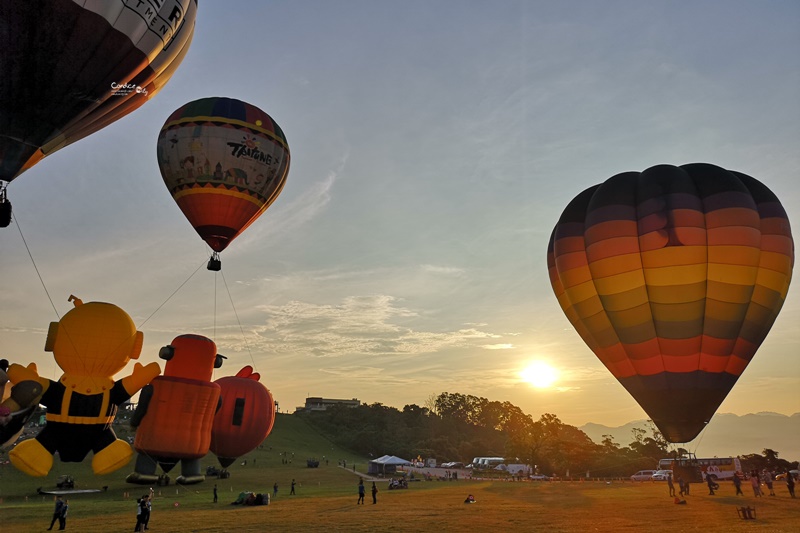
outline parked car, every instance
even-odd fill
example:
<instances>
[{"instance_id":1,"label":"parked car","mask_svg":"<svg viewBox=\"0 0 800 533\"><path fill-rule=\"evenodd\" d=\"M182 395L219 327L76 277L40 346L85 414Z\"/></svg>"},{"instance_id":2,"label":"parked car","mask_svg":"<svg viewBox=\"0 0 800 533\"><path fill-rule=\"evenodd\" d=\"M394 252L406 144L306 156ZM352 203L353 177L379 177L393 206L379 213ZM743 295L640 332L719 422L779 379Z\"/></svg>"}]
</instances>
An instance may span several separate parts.
<instances>
[{"instance_id":1,"label":"parked car","mask_svg":"<svg viewBox=\"0 0 800 533\"><path fill-rule=\"evenodd\" d=\"M533 474L528 477L532 480L539 481L550 481L550 477L545 475L537 474Z\"/></svg>"},{"instance_id":2,"label":"parked car","mask_svg":"<svg viewBox=\"0 0 800 533\"><path fill-rule=\"evenodd\" d=\"M631 476L630 479L633 481L648 481L652 479L654 474L656 474L657 470L641 470Z\"/></svg>"},{"instance_id":3,"label":"parked car","mask_svg":"<svg viewBox=\"0 0 800 533\"><path fill-rule=\"evenodd\" d=\"M69 475L61 475L57 480L56 486L60 489L74 489L74 478Z\"/></svg>"},{"instance_id":4,"label":"parked car","mask_svg":"<svg viewBox=\"0 0 800 533\"><path fill-rule=\"evenodd\" d=\"M792 475L795 480L800 479L800 470L796 469L794 469L789 471ZM778 474L775 476L775 480L785 480L786 478L786 472L785 472Z\"/></svg>"},{"instance_id":5,"label":"parked car","mask_svg":"<svg viewBox=\"0 0 800 533\"><path fill-rule=\"evenodd\" d=\"M672 470L659 470L650 478L654 481L666 481L668 477L672 475Z\"/></svg>"}]
</instances>

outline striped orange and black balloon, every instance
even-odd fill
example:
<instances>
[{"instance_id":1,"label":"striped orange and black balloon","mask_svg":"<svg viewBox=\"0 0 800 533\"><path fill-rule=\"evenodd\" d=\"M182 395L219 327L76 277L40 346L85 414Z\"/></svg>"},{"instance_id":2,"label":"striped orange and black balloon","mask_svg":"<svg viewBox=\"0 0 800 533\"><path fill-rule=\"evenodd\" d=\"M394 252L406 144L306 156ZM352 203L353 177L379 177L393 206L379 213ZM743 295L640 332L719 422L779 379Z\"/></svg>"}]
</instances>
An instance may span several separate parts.
<instances>
[{"instance_id":1,"label":"striped orange and black balloon","mask_svg":"<svg viewBox=\"0 0 800 533\"><path fill-rule=\"evenodd\" d=\"M794 248L788 217L777 197L764 185L748 175L701 163L679 166L659 165L640 172L620 173L578 195L565 209L551 235L547 256L550 280L561 307L584 341L648 414L669 442L690 442L701 432L745 369L772 326L785 300L793 270Z\"/></svg>"}]
</instances>

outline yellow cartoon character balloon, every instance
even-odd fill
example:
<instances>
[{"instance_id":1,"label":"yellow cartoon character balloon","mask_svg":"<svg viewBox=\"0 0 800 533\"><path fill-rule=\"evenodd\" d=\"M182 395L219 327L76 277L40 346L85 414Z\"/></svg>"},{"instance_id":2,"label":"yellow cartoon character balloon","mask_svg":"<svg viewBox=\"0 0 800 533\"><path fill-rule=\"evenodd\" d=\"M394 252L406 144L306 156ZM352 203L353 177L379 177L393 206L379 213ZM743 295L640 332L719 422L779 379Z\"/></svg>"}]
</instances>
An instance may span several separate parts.
<instances>
[{"instance_id":1,"label":"yellow cartoon character balloon","mask_svg":"<svg viewBox=\"0 0 800 533\"><path fill-rule=\"evenodd\" d=\"M11 365L8 370L9 379L15 383L26 380L35 380L42 384L43 394L40 403L47 407L46 426L35 438L19 443L9 454L12 464L21 471L33 476L46 476L53 465L53 456L57 451L63 462L81 462L89 452L93 452L92 469L97 474L107 474L125 466L134 454L128 443L117 438L111 426L119 405L131 397L160 373L160 366L154 362L146 366L137 363L131 375L116 381L111 377L124 368L130 359L137 359L142 349L143 337L127 313L113 304L98 302L83 303L80 299L70 296L75 306L58 321L51 323L44 350L53 352L56 362L65 372L58 381L39 377L34 362L26 367L16 364Z\"/></svg>"}]
</instances>

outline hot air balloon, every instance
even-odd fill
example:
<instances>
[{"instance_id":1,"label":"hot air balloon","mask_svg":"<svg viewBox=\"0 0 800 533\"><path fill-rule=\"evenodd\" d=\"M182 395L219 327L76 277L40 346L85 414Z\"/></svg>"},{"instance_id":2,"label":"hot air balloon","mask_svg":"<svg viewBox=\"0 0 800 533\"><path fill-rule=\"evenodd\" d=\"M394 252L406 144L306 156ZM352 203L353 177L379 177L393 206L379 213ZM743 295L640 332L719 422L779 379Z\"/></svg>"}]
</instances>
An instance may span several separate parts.
<instances>
[{"instance_id":1,"label":"hot air balloon","mask_svg":"<svg viewBox=\"0 0 800 533\"><path fill-rule=\"evenodd\" d=\"M92 467L95 474L107 474L124 466L134 455L128 442L117 438L111 426L119 405L126 401L160 373L158 363L151 363L145 366L137 363L129 376L115 381L111 377L124 368L130 359L138 359L144 339L127 313L115 305L102 302L83 303L80 299L70 296L75 306L58 321L51 323L44 350L53 352L56 361L65 373L56 381L40 377L34 362L26 367L16 364L9 365L7 375L17 388L30 380L40 385L38 390L30 391L47 408L46 425L35 438L22 441L9 453L10 460L16 468L32 476L46 476L53 466L53 456L57 451L62 462L82 462L89 452L93 452Z\"/></svg>"},{"instance_id":2,"label":"hot air balloon","mask_svg":"<svg viewBox=\"0 0 800 533\"><path fill-rule=\"evenodd\" d=\"M239 457L251 451L264 441L271 431L275 420L275 410L273 397L269 390L259 382L260 375L253 372L252 367L246 366L234 376L226 376L215 381L221 388L222 404L214 419L210 449L218 458L221 465L226 468Z\"/></svg>"},{"instance_id":3,"label":"hot air balloon","mask_svg":"<svg viewBox=\"0 0 800 533\"><path fill-rule=\"evenodd\" d=\"M793 269L794 249L788 217L777 197L764 185L748 175L701 163L679 166L659 165L640 172L620 173L578 195L565 209L551 235L547 255L550 280L561 307L583 340L647 413L670 443L690 442L702 431L753 357L777 317L787 293Z\"/></svg>"},{"instance_id":4,"label":"hot air balloon","mask_svg":"<svg viewBox=\"0 0 800 533\"><path fill-rule=\"evenodd\" d=\"M176 337L171 344L160 349L159 356L167 361L163 375L156 378L142 390L137 408L131 420L131 425L137 428L134 446L138 453L135 471L125 478L128 483L153 484L160 480L156 472L158 464L167 473L177 464L181 462L181 473L176 482L183 484L201 483L205 479L200 470L200 459L208 453L214 416L218 406L220 395L220 386L210 381L215 368L221 368L225 357L216 353L216 344L210 339L201 335L186 334Z\"/></svg>"},{"instance_id":5,"label":"hot air balloon","mask_svg":"<svg viewBox=\"0 0 800 533\"><path fill-rule=\"evenodd\" d=\"M290 162L290 153L284 133L271 117L253 105L231 98L213 97L193 101L176 110L167 120L160 132L157 145L158 164L165 184L179 207L200 236L214 251L209 266L209 270L219 270L219 254L269 207L283 189Z\"/></svg>"},{"instance_id":6,"label":"hot air balloon","mask_svg":"<svg viewBox=\"0 0 800 533\"><path fill-rule=\"evenodd\" d=\"M100 129L133 111L155 95L171 76L187 52L194 31L197 0L167 0L159 2L87 2L75 0L9 0L0 3L0 105L0 182L10 182L47 155Z\"/></svg>"}]
</instances>

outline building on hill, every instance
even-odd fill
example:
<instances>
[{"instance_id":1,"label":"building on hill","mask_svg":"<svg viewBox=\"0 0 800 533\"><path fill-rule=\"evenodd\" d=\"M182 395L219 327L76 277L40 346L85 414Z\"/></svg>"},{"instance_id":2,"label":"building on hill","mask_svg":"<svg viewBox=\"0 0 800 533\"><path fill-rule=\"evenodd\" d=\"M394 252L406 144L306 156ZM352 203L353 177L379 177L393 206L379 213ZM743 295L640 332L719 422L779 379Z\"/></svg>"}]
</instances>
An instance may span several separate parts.
<instances>
[{"instance_id":1,"label":"building on hill","mask_svg":"<svg viewBox=\"0 0 800 533\"><path fill-rule=\"evenodd\" d=\"M305 405L297 407L295 412L310 411L325 411L329 407L335 405L342 405L354 408L360 406L361 402L355 398L350 400L342 399L333 399L317 397L308 397L305 401Z\"/></svg>"}]
</instances>

